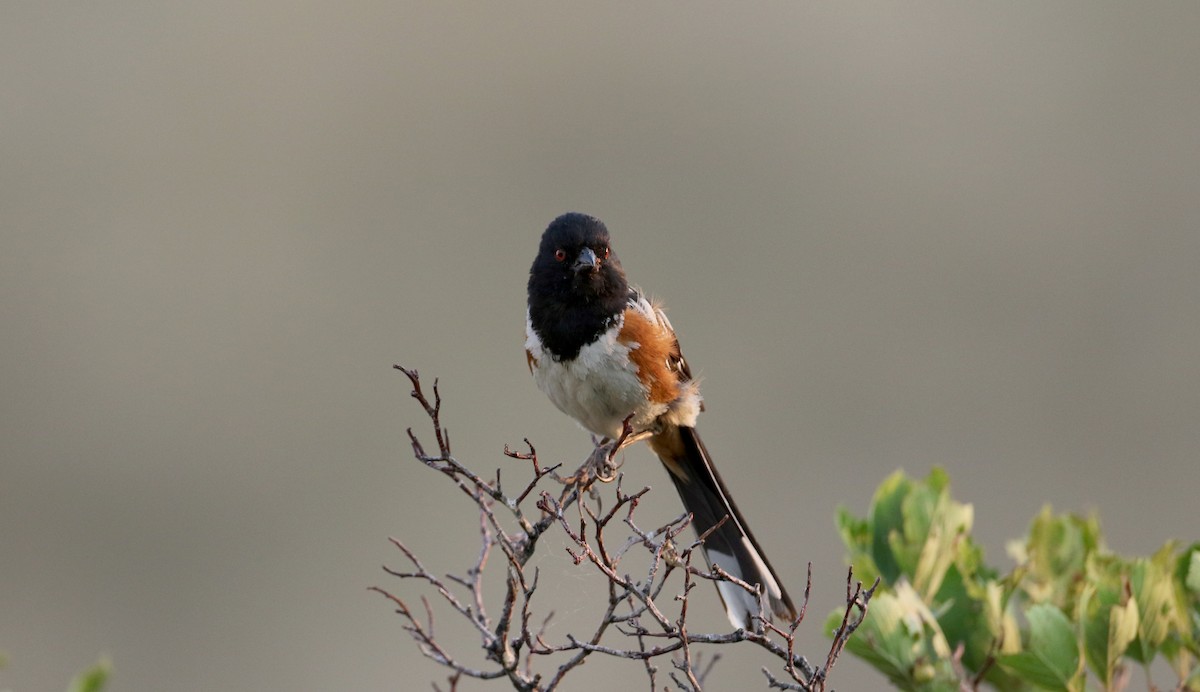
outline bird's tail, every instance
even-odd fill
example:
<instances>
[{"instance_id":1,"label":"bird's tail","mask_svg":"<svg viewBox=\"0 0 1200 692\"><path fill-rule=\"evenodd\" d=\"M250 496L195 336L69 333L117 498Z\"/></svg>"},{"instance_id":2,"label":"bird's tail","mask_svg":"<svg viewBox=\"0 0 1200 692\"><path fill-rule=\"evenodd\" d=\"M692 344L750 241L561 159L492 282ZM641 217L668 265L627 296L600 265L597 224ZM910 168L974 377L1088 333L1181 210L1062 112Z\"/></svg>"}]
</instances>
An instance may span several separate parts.
<instances>
[{"instance_id":1,"label":"bird's tail","mask_svg":"<svg viewBox=\"0 0 1200 692\"><path fill-rule=\"evenodd\" d=\"M693 526L699 536L729 515L728 520L707 538L703 547L707 560L749 584L761 584L768 597L769 610L767 614L790 622L796 618L796 608L727 491L695 428L680 426L669 426L650 439L649 444L666 467L682 499L684 506L693 516ZM730 583L717 581L718 591L732 626L753 629L751 618L759 613L759 604L753 595Z\"/></svg>"}]
</instances>

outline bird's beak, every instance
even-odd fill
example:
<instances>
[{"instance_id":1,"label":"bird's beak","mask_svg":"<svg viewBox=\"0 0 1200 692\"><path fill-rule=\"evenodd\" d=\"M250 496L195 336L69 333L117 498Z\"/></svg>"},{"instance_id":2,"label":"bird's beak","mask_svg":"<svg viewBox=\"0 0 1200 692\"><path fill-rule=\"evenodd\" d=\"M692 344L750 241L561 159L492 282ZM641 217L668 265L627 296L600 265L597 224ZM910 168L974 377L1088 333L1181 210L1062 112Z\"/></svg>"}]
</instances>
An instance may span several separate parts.
<instances>
[{"instance_id":1,"label":"bird's beak","mask_svg":"<svg viewBox=\"0 0 1200 692\"><path fill-rule=\"evenodd\" d=\"M599 261L592 249L585 247L581 251L576 261L573 266L573 270L577 273L588 272L594 272L599 267Z\"/></svg>"}]
</instances>

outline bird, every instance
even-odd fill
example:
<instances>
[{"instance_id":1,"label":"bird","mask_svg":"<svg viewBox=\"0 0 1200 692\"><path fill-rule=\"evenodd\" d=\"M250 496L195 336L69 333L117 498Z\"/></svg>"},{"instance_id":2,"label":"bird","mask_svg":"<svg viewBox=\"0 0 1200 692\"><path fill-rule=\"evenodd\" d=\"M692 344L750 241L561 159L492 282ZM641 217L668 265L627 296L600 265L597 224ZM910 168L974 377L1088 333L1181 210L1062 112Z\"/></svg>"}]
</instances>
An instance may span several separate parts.
<instances>
[{"instance_id":1,"label":"bird","mask_svg":"<svg viewBox=\"0 0 1200 692\"><path fill-rule=\"evenodd\" d=\"M605 442L646 440L673 482L699 536L717 526L701 545L707 561L765 592L768 607L765 613L754 595L732 583L718 580L716 586L730 623L736 628L761 630L760 613L789 622L796 621L796 608L730 495L695 427L703 405L699 386L681 352L676 333L660 305L630 283L612 247L607 226L595 216L572 212L556 217L544 230L528 279L525 351L528 367L537 386L555 406Z\"/></svg>"}]
</instances>

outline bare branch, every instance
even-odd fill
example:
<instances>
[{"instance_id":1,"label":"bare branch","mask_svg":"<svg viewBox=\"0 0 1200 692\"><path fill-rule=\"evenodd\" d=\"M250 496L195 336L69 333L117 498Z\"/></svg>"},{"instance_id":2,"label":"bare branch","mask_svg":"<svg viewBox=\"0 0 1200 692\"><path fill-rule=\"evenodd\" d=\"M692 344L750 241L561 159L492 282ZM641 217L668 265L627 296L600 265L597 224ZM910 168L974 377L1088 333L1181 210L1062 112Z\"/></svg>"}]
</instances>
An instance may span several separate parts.
<instances>
[{"instance_id":1,"label":"bare branch","mask_svg":"<svg viewBox=\"0 0 1200 692\"><path fill-rule=\"evenodd\" d=\"M464 574L441 577L431 572L401 540L389 539L413 567L408 571L384 567L385 573L402 580L420 582L440 596L439 603L457 617L467 620L480 637L485 665L473 667L460 660L434 633L434 605L422 596L423 615L416 615L403 599L380 587L370 587L390 601L423 655L449 670L448 689L455 690L461 678L507 679L514 689L535 692L553 691L589 657L596 655L641 662L652 691L659 689L659 657L671 660L670 681L681 689L699 691L721 655L699 649L750 642L783 663L781 677L764 668L769 688L824 691L827 678L850 636L861 623L878 582L867 590L849 572L842 621L819 668L795 652L796 631L807 613L813 573L809 563L804 599L795 621L781 625L771 622L763 588L740 580L714 564L702 570L691 563L697 549L727 518L681 549L678 536L692 524L688 513L648 530L638 527L636 510L651 496L649 487L627 494L615 455L647 434L635 432L626 418L621 436L613 442L600 441L572 476L559 477L562 464L543 466L531 441L524 440L527 451L502 450L507 458L529 463L530 478L515 496L504 491L499 467L493 480L483 478L452 456L448 433L441 423L441 396L435 379L431 401L423 391L417 371L394 366L408 377L415 398L432 426L438 454L428 454L414 431L407 430L415 459L448 477L471 503L478 515L479 551ZM553 610L541 614L534 599L542 573L525 571L542 537L555 527L573 561L605 577L607 598L597 602L590 636L583 638L567 632L561 641L547 641ZM757 596L760 604L755 631L694 633L688 621L693 590L703 581L726 582ZM503 600L490 616L482 584L493 548L499 547L504 563ZM634 579L624 561L631 561L639 578Z\"/></svg>"}]
</instances>

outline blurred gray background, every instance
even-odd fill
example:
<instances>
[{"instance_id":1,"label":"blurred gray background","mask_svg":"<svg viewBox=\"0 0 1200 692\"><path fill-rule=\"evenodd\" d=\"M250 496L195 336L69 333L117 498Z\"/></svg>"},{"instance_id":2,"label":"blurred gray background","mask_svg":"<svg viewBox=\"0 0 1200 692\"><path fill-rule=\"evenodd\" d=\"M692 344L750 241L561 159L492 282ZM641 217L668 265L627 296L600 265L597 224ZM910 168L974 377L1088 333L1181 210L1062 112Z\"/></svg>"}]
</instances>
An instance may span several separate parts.
<instances>
[{"instance_id":1,"label":"blurred gray background","mask_svg":"<svg viewBox=\"0 0 1200 692\"><path fill-rule=\"evenodd\" d=\"M820 655L819 623L841 597L844 563L832 519L839 504L863 513L877 483L898 466L921 476L934 464L948 468L957 497L975 504L978 535L995 565L1010 567L1003 548L1041 507L1099 512L1114 550L1147 554L1169 538L1200 539L1194 507L1200 446L1200 10L1196 3L681 3L73 2L5 2L0 18L0 648L10 657L0 687L23 691L62 689L72 674L106 653L116 662L111 690L424 690L443 673L421 659L373 583L414 599L422 590L385 578L380 564L404 565L386 537L402 537L438 571L463 571L476 552L474 519L455 488L412 461L404 427L428 430L394 361L441 378L456 455L481 470L513 465L499 451L529 436L548 462L581 460L589 439L535 390L522 359L524 284L541 229L559 212L578 209L604 218L631 279L665 301L709 401L701 431L772 560L800 592L806 561L814 562L814 601L803 650ZM570 618L593 581L555 548L540 557L546 602ZM749 650L725 650L712 689L763 688L759 666L772 662ZM571 689L645 688L637 667L596 662L577 674ZM630 483L656 487L663 517L679 512L676 497L646 449L630 453ZM877 689L882 679L848 656L834 673L838 689ZM714 592L696 593L700 622L723 626ZM462 659L480 664L475 637L457 638Z\"/></svg>"}]
</instances>

